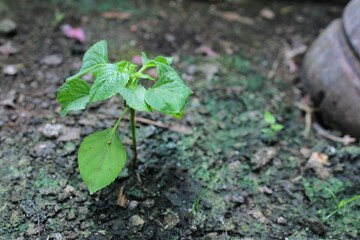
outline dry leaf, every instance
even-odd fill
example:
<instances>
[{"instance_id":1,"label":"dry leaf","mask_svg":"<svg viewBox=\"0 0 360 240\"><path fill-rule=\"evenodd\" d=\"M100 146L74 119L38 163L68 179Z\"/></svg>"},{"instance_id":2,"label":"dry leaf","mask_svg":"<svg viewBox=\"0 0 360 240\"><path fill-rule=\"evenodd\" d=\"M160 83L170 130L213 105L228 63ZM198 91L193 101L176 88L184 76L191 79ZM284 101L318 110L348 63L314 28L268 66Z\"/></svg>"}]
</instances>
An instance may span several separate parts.
<instances>
[{"instance_id":1,"label":"dry leaf","mask_svg":"<svg viewBox=\"0 0 360 240\"><path fill-rule=\"evenodd\" d=\"M114 11L110 11L108 12L104 12L103 15L104 18L110 20L126 20L130 19L132 15L130 14L132 13L124 12L118 12Z\"/></svg>"},{"instance_id":2,"label":"dry leaf","mask_svg":"<svg viewBox=\"0 0 360 240\"><path fill-rule=\"evenodd\" d=\"M314 170L317 176L322 179L325 179L329 177L331 172L329 168L325 166L329 166L330 164L328 160L328 156L325 154L317 152L313 152L310 157L305 167L305 168Z\"/></svg>"},{"instance_id":3,"label":"dry leaf","mask_svg":"<svg viewBox=\"0 0 360 240\"><path fill-rule=\"evenodd\" d=\"M117 203L119 206L125 208L128 201L126 198L125 194L124 193L124 187L123 185L120 189L118 196Z\"/></svg>"},{"instance_id":4,"label":"dry leaf","mask_svg":"<svg viewBox=\"0 0 360 240\"><path fill-rule=\"evenodd\" d=\"M248 17L239 15L238 13L230 11L217 11L216 10L215 15L227 21L232 22L237 22L248 25L252 25L255 23L254 20Z\"/></svg>"},{"instance_id":5,"label":"dry leaf","mask_svg":"<svg viewBox=\"0 0 360 240\"><path fill-rule=\"evenodd\" d=\"M251 163L254 165L254 169L258 169L264 166L268 163L275 157L277 152L275 148L271 147L263 147L265 148L260 148L251 159Z\"/></svg>"}]
</instances>

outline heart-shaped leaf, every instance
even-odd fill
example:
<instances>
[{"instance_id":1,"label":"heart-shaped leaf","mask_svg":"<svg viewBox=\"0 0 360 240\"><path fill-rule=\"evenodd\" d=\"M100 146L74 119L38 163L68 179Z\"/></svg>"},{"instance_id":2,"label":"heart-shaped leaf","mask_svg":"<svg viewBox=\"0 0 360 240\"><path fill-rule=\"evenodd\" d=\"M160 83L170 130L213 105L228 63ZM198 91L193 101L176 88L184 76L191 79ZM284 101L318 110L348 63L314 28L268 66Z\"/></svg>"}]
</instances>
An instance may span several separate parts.
<instances>
[{"instance_id":1,"label":"heart-shaped leaf","mask_svg":"<svg viewBox=\"0 0 360 240\"><path fill-rule=\"evenodd\" d=\"M159 74L158 81L154 84L155 85L146 91L145 97L145 101L152 107L158 111L163 113L170 114L178 114L182 112L187 101L192 92L183 82L180 77L175 71L174 69L167 65L159 62L157 62L156 65Z\"/></svg>"},{"instance_id":2,"label":"heart-shaped leaf","mask_svg":"<svg viewBox=\"0 0 360 240\"><path fill-rule=\"evenodd\" d=\"M67 81L62 85L57 94L57 98L59 102L62 106L62 108L60 112L61 116L65 116L69 111L76 110L81 110L85 108L87 103L89 102L89 97L90 87L87 83L82 80L78 78L77 78Z\"/></svg>"},{"instance_id":3,"label":"heart-shaped leaf","mask_svg":"<svg viewBox=\"0 0 360 240\"><path fill-rule=\"evenodd\" d=\"M133 85L135 86L125 87L121 88L119 92L123 97L129 107L139 111L144 111L151 112L151 110L145 101L145 96L146 90L143 86L139 85Z\"/></svg>"},{"instance_id":4,"label":"heart-shaped leaf","mask_svg":"<svg viewBox=\"0 0 360 240\"><path fill-rule=\"evenodd\" d=\"M101 40L90 47L85 53L82 62L82 66L79 72L76 74L72 76L67 79L68 80L79 77L84 74L90 72L95 73L102 67L106 64L108 63L108 54L107 43L105 40Z\"/></svg>"},{"instance_id":5,"label":"heart-shaped leaf","mask_svg":"<svg viewBox=\"0 0 360 240\"><path fill-rule=\"evenodd\" d=\"M126 152L121 142L117 133L113 128L111 128L95 133L85 138L80 147L78 154L78 161L80 173L91 194L105 187L114 181L124 167L126 160Z\"/></svg>"},{"instance_id":6,"label":"heart-shaped leaf","mask_svg":"<svg viewBox=\"0 0 360 240\"><path fill-rule=\"evenodd\" d=\"M99 71L97 75L96 73L96 78L94 83L91 88L90 93L90 102L100 101L111 97L120 91L120 89L124 87L129 80L129 75L123 72L120 72L118 68L115 64L105 64Z\"/></svg>"}]
</instances>

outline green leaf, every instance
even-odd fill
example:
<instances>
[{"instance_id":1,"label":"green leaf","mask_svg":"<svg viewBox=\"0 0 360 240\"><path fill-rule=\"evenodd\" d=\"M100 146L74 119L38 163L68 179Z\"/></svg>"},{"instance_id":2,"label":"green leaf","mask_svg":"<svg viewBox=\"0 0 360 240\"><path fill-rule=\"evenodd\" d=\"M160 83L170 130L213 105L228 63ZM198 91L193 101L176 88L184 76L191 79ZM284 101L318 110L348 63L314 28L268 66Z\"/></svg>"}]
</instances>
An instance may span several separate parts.
<instances>
[{"instance_id":1,"label":"green leaf","mask_svg":"<svg viewBox=\"0 0 360 240\"><path fill-rule=\"evenodd\" d=\"M163 64L157 63L158 73L159 74L158 81L154 85L154 86L148 89L145 95L145 101L152 107L158 111L163 113L170 114L177 114L182 112L187 101L192 92L182 81L178 74L170 67Z\"/></svg>"},{"instance_id":2,"label":"green leaf","mask_svg":"<svg viewBox=\"0 0 360 240\"><path fill-rule=\"evenodd\" d=\"M101 67L108 63L108 54L107 43L105 40L101 40L90 47L85 53L82 62L82 66L79 72L73 76L68 78L67 80L68 80L79 77L84 74L90 72L94 73L98 71Z\"/></svg>"},{"instance_id":3,"label":"green leaf","mask_svg":"<svg viewBox=\"0 0 360 240\"><path fill-rule=\"evenodd\" d=\"M85 138L80 147L78 154L78 161L80 173L91 194L107 186L115 180L125 165L126 159L126 152L121 142L117 133L112 127L103 131L97 132Z\"/></svg>"},{"instance_id":4,"label":"green leaf","mask_svg":"<svg viewBox=\"0 0 360 240\"><path fill-rule=\"evenodd\" d=\"M265 123L266 122L270 124L274 124L276 121L275 117L268 111L265 111L264 116Z\"/></svg>"},{"instance_id":5,"label":"green leaf","mask_svg":"<svg viewBox=\"0 0 360 240\"><path fill-rule=\"evenodd\" d=\"M155 58L154 61L156 62L160 62L167 65L171 65L173 60L173 57L167 57L159 56Z\"/></svg>"},{"instance_id":6,"label":"green leaf","mask_svg":"<svg viewBox=\"0 0 360 240\"><path fill-rule=\"evenodd\" d=\"M276 132L277 132L283 129L285 127L283 125L279 124L272 124L271 127L271 129L275 131Z\"/></svg>"},{"instance_id":7,"label":"green leaf","mask_svg":"<svg viewBox=\"0 0 360 240\"><path fill-rule=\"evenodd\" d=\"M146 74L140 72L136 72L136 73L131 76L135 78L146 79L155 81L154 80L156 79Z\"/></svg>"},{"instance_id":8,"label":"green leaf","mask_svg":"<svg viewBox=\"0 0 360 240\"><path fill-rule=\"evenodd\" d=\"M133 85L135 86L125 87L121 88L119 92L123 97L126 102L127 105L136 110L141 111L151 112L151 110L145 101L145 96L146 90L143 86L139 85Z\"/></svg>"},{"instance_id":9,"label":"green leaf","mask_svg":"<svg viewBox=\"0 0 360 240\"><path fill-rule=\"evenodd\" d=\"M270 135L274 134L273 130L268 128L263 128L262 127L261 132L266 135Z\"/></svg>"},{"instance_id":10,"label":"green leaf","mask_svg":"<svg viewBox=\"0 0 360 240\"><path fill-rule=\"evenodd\" d=\"M143 51L142 56L142 62L143 66L146 66L146 68L153 67L157 67L157 63L161 63L165 65L171 65L172 61L173 61L173 57L169 57L159 56L152 60L147 58L146 54Z\"/></svg>"},{"instance_id":11,"label":"green leaf","mask_svg":"<svg viewBox=\"0 0 360 240\"><path fill-rule=\"evenodd\" d=\"M91 88L90 93L90 102L100 101L111 97L117 93L126 85L129 80L129 75L125 73L119 71L118 67L113 64L107 64L101 68L96 76L95 81Z\"/></svg>"},{"instance_id":12,"label":"green leaf","mask_svg":"<svg viewBox=\"0 0 360 240\"><path fill-rule=\"evenodd\" d=\"M146 54L143 52L142 53L142 65L145 66L147 65L150 60L151 62L151 60L147 58ZM153 65L154 66L155 66L154 62Z\"/></svg>"},{"instance_id":13,"label":"green leaf","mask_svg":"<svg viewBox=\"0 0 360 240\"><path fill-rule=\"evenodd\" d=\"M65 116L69 111L76 110L81 110L85 108L87 103L89 102L89 97L90 87L87 83L82 80L78 78L76 78L65 82L60 88L57 94L57 99L62 106L62 108L60 112L61 116Z\"/></svg>"}]
</instances>

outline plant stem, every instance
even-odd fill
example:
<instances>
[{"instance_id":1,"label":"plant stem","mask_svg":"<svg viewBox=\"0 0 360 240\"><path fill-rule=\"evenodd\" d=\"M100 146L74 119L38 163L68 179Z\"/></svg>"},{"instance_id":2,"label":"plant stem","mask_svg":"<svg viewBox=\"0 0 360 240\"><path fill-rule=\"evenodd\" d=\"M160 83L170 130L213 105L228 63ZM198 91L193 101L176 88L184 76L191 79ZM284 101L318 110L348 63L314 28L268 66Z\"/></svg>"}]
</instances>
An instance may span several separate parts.
<instances>
[{"instance_id":1,"label":"plant stem","mask_svg":"<svg viewBox=\"0 0 360 240\"><path fill-rule=\"evenodd\" d=\"M135 110L131 108L130 109L130 116L131 128L132 134L133 150L134 154L133 159L133 167L135 168L137 164L137 156L136 141L136 137L135 120Z\"/></svg>"},{"instance_id":2,"label":"plant stem","mask_svg":"<svg viewBox=\"0 0 360 240\"><path fill-rule=\"evenodd\" d=\"M118 126L120 123L122 119L129 109L130 108L125 108L123 112L117 121L113 129L113 131L116 131L117 130Z\"/></svg>"}]
</instances>

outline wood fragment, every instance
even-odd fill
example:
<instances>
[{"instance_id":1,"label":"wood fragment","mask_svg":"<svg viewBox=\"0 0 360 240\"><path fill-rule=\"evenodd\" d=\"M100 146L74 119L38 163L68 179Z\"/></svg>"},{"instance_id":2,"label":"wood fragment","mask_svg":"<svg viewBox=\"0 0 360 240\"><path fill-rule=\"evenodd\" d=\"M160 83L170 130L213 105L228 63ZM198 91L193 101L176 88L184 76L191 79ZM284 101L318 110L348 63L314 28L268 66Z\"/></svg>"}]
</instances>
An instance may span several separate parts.
<instances>
[{"instance_id":1,"label":"wood fragment","mask_svg":"<svg viewBox=\"0 0 360 240\"><path fill-rule=\"evenodd\" d=\"M317 134L323 137L333 141L335 142L339 142L345 145L348 145L355 142L356 140L356 139L348 135L343 136L345 137L340 137L333 135L329 133L324 129L317 123L314 123L313 125L313 129L315 130Z\"/></svg>"},{"instance_id":2,"label":"wood fragment","mask_svg":"<svg viewBox=\"0 0 360 240\"><path fill-rule=\"evenodd\" d=\"M128 201L124 193L124 187L123 185L120 189L118 196L117 202L117 206L118 205L121 207L125 208L127 204Z\"/></svg>"},{"instance_id":3,"label":"wood fragment","mask_svg":"<svg viewBox=\"0 0 360 240\"><path fill-rule=\"evenodd\" d=\"M304 135L307 136L308 136L311 130L312 120L314 110L311 106L312 104L309 96L305 96L301 101L302 102L295 103L295 106L299 108L301 110L305 112L305 124Z\"/></svg>"},{"instance_id":4,"label":"wood fragment","mask_svg":"<svg viewBox=\"0 0 360 240\"><path fill-rule=\"evenodd\" d=\"M152 125L158 127L167 129L181 133L188 135L192 134L193 133L192 129L183 125L174 124L172 125L167 125L164 123L160 121L156 121L149 119L141 117L136 117L135 120L137 122L145 124ZM127 117L123 119L125 119L126 120L131 120Z\"/></svg>"}]
</instances>

